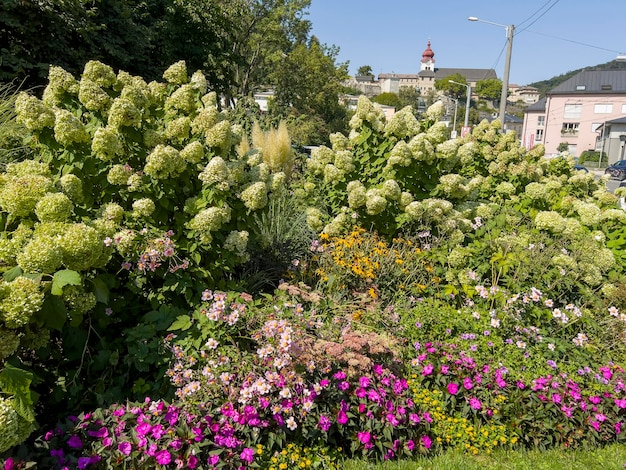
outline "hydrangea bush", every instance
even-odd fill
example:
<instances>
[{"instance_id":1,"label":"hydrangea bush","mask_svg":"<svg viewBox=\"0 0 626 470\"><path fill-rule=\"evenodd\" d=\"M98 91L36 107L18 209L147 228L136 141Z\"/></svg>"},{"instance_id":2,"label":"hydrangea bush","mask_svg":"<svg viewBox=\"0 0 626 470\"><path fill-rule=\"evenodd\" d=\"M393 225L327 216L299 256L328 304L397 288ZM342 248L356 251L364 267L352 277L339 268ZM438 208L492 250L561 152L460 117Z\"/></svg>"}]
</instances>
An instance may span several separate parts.
<instances>
[{"instance_id":1,"label":"hydrangea bush","mask_svg":"<svg viewBox=\"0 0 626 470\"><path fill-rule=\"evenodd\" d=\"M136 329L145 314L153 310L162 328L172 322L177 312L189 308L189 301L206 286L227 282L234 267L248 260L258 237L250 221L253 214L264 210L274 195L284 193L293 161L286 137L268 139L266 156L262 147L236 149L243 139L242 129L218 108L217 98L200 71L189 75L183 61L164 72L164 82L150 82L91 60L79 80L58 67L53 67L41 99L25 92L16 97L16 120L28 129L35 159L9 164L0 177L0 207L3 229L0 239L0 261L4 275L0 289L0 366L10 358L37 349L50 377L71 374L70 386L79 384L86 355L91 354L94 336L100 340L100 372L116 364L120 349L136 347L136 341L153 341L154 323ZM158 361L157 351L144 349L128 363L145 372ZM110 328L136 328L126 347L106 331ZM52 346L60 334L66 337L62 359ZM15 394L14 386L2 383L5 393ZM57 366L65 360L69 361L64 370ZM71 393L81 397L81 386ZM111 388L103 378L101 389Z\"/></svg>"}]
</instances>

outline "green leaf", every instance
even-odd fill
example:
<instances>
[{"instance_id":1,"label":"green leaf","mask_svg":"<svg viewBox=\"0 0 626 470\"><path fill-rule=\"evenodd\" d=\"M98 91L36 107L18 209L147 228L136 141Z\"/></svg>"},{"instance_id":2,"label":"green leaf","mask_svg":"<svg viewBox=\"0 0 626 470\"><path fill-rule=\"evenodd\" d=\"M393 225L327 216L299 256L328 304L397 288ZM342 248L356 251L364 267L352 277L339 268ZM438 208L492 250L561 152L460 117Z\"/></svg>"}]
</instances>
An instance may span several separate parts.
<instances>
[{"instance_id":1,"label":"green leaf","mask_svg":"<svg viewBox=\"0 0 626 470\"><path fill-rule=\"evenodd\" d=\"M93 292L95 296L97 301L104 304L108 304L109 298L109 289L106 283L101 278L97 277L91 281L93 285Z\"/></svg>"},{"instance_id":2,"label":"green leaf","mask_svg":"<svg viewBox=\"0 0 626 470\"><path fill-rule=\"evenodd\" d=\"M17 278L17 277L21 276L23 272L20 266L15 266L9 270L4 273L4 278L6 282L11 282Z\"/></svg>"},{"instance_id":3,"label":"green leaf","mask_svg":"<svg viewBox=\"0 0 626 470\"><path fill-rule=\"evenodd\" d=\"M60 331L62 330L63 326L67 320L67 310L62 300L57 296L47 296L40 310L35 315L35 319L44 324L46 327Z\"/></svg>"},{"instance_id":4,"label":"green leaf","mask_svg":"<svg viewBox=\"0 0 626 470\"><path fill-rule=\"evenodd\" d=\"M58 296L62 295L63 291L63 287L67 285L81 285L81 278L79 273L75 271L66 269L67 270L61 270L56 272L53 277L52 288L51 293Z\"/></svg>"},{"instance_id":5,"label":"green leaf","mask_svg":"<svg viewBox=\"0 0 626 470\"><path fill-rule=\"evenodd\" d=\"M33 377L33 373L17 368L6 362L4 369L0 373L0 388L4 392L13 396L15 410L25 419L31 422L35 419L33 407L33 402L30 389Z\"/></svg>"},{"instance_id":6,"label":"green leaf","mask_svg":"<svg viewBox=\"0 0 626 470\"><path fill-rule=\"evenodd\" d=\"M192 326L192 321L189 315L182 315L177 317L177 319L173 323L168 329L167 331L174 331L179 330L184 331L188 329Z\"/></svg>"}]
</instances>

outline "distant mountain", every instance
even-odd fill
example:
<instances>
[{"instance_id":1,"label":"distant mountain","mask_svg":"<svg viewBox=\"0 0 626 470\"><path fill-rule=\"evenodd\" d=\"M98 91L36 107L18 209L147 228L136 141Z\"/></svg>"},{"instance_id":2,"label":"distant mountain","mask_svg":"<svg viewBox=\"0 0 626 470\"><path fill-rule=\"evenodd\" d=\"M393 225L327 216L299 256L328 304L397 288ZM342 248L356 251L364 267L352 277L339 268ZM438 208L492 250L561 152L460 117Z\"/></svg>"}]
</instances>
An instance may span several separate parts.
<instances>
[{"instance_id":1,"label":"distant mountain","mask_svg":"<svg viewBox=\"0 0 626 470\"><path fill-rule=\"evenodd\" d=\"M542 98L549 91L567 80L582 71L599 70L607 70L626 69L626 62L619 62L615 60L606 63L593 66L589 66L562 74L549 79L528 84L538 89Z\"/></svg>"}]
</instances>

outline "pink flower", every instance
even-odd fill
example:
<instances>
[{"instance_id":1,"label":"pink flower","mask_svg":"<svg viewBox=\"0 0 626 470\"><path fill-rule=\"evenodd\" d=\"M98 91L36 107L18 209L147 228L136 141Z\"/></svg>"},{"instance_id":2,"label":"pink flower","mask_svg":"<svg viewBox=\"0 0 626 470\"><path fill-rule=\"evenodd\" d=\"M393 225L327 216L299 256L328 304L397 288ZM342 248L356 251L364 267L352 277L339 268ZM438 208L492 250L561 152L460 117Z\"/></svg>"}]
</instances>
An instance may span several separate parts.
<instances>
[{"instance_id":1,"label":"pink flower","mask_svg":"<svg viewBox=\"0 0 626 470\"><path fill-rule=\"evenodd\" d=\"M601 397L597 396L592 396L590 397L589 398L589 402L591 402L593 404L599 404L601 401Z\"/></svg>"},{"instance_id":2,"label":"pink flower","mask_svg":"<svg viewBox=\"0 0 626 470\"><path fill-rule=\"evenodd\" d=\"M112 438L108 437L104 437L106 438L103 438L102 443L104 447L108 447L111 446L112 442Z\"/></svg>"},{"instance_id":3,"label":"pink flower","mask_svg":"<svg viewBox=\"0 0 626 470\"><path fill-rule=\"evenodd\" d=\"M143 436L147 434L152 430L152 426L151 424L147 422L143 422L143 423L137 425L135 429L137 433L138 436Z\"/></svg>"},{"instance_id":4,"label":"pink flower","mask_svg":"<svg viewBox=\"0 0 626 470\"><path fill-rule=\"evenodd\" d=\"M615 399L615 405L619 408L621 409L626 408L626 399Z\"/></svg>"},{"instance_id":5,"label":"pink flower","mask_svg":"<svg viewBox=\"0 0 626 470\"><path fill-rule=\"evenodd\" d=\"M247 463L252 463L254 459L254 449L250 448L244 448L240 455L240 458L244 461L249 462Z\"/></svg>"},{"instance_id":6,"label":"pink flower","mask_svg":"<svg viewBox=\"0 0 626 470\"><path fill-rule=\"evenodd\" d=\"M423 445L426 449L430 449L432 444L431 438L429 436L425 435L420 438Z\"/></svg>"},{"instance_id":7,"label":"pink flower","mask_svg":"<svg viewBox=\"0 0 626 470\"><path fill-rule=\"evenodd\" d=\"M441 366L441 372L442 374L447 375L449 372L449 366L444 364L444 365Z\"/></svg>"},{"instance_id":8,"label":"pink flower","mask_svg":"<svg viewBox=\"0 0 626 470\"><path fill-rule=\"evenodd\" d=\"M413 451L415 444L413 440L408 440L406 444L406 447L408 451Z\"/></svg>"},{"instance_id":9,"label":"pink flower","mask_svg":"<svg viewBox=\"0 0 626 470\"><path fill-rule=\"evenodd\" d=\"M451 395L455 395L458 393L459 387L457 383L450 383L447 385L447 389L448 391Z\"/></svg>"},{"instance_id":10,"label":"pink flower","mask_svg":"<svg viewBox=\"0 0 626 470\"><path fill-rule=\"evenodd\" d=\"M369 443L371 438L371 435L369 431L364 431L362 432L358 432L357 435L358 440L364 445Z\"/></svg>"},{"instance_id":11,"label":"pink flower","mask_svg":"<svg viewBox=\"0 0 626 470\"><path fill-rule=\"evenodd\" d=\"M342 371L338 371L332 376L337 380L342 380L346 378L346 373Z\"/></svg>"},{"instance_id":12,"label":"pink flower","mask_svg":"<svg viewBox=\"0 0 626 470\"><path fill-rule=\"evenodd\" d=\"M424 366L422 373L423 376L427 376L433 373L434 367L432 364L426 364L428 365Z\"/></svg>"},{"instance_id":13,"label":"pink flower","mask_svg":"<svg viewBox=\"0 0 626 470\"><path fill-rule=\"evenodd\" d=\"M197 467L198 463L198 458L193 455L190 455L187 462L187 467L191 469L195 469Z\"/></svg>"},{"instance_id":14,"label":"pink flower","mask_svg":"<svg viewBox=\"0 0 626 470\"><path fill-rule=\"evenodd\" d=\"M368 377L364 376L362 376L361 378L360 376L359 383L360 387L367 388L370 384L370 380Z\"/></svg>"},{"instance_id":15,"label":"pink flower","mask_svg":"<svg viewBox=\"0 0 626 470\"><path fill-rule=\"evenodd\" d=\"M162 465L166 465L170 463L171 461L171 456L168 450L163 450L161 451L160 451L155 454L155 458L157 462L158 463Z\"/></svg>"},{"instance_id":16,"label":"pink flower","mask_svg":"<svg viewBox=\"0 0 626 470\"><path fill-rule=\"evenodd\" d=\"M338 414L337 415L337 423L342 425L347 423L348 421L348 417L344 410L339 410Z\"/></svg>"},{"instance_id":17,"label":"pink flower","mask_svg":"<svg viewBox=\"0 0 626 470\"><path fill-rule=\"evenodd\" d=\"M475 410L480 410L482 407L481 401L474 397L471 397L469 401L470 407Z\"/></svg>"},{"instance_id":18,"label":"pink flower","mask_svg":"<svg viewBox=\"0 0 626 470\"><path fill-rule=\"evenodd\" d=\"M219 455L213 455L208 458L208 463L213 466L217 464L219 461L220 460Z\"/></svg>"},{"instance_id":19,"label":"pink flower","mask_svg":"<svg viewBox=\"0 0 626 470\"><path fill-rule=\"evenodd\" d=\"M130 455L132 449L132 445L128 442L124 441L125 442L121 442L118 446L118 450L123 454L126 455Z\"/></svg>"},{"instance_id":20,"label":"pink flower","mask_svg":"<svg viewBox=\"0 0 626 470\"><path fill-rule=\"evenodd\" d=\"M373 366L373 370L376 375L380 375L383 373L383 369L382 365L378 364L377 364Z\"/></svg>"},{"instance_id":21,"label":"pink flower","mask_svg":"<svg viewBox=\"0 0 626 470\"><path fill-rule=\"evenodd\" d=\"M596 421L590 421L590 425L597 431L601 430L600 429L600 423Z\"/></svg>"},{"instance_id":22,"label":"pink flower","mask_svg":"<svg viewBox=\"0 0 626 470\"><path fill-rule=\"evenodd\" d=\"M318 422L318 425L323 432L327 432L328 430L331 426L331 419L324 415L321 415Z\"/></svg>"}]
</instances>

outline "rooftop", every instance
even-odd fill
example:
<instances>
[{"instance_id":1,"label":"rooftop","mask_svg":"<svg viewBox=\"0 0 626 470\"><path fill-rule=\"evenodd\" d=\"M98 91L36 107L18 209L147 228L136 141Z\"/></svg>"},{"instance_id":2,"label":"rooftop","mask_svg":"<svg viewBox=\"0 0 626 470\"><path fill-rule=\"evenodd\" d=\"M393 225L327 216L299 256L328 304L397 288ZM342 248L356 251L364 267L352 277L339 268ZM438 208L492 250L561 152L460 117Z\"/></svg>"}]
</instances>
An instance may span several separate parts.
<instances>
[{"instance_id":1,"label":"rooftop","mask_svg":"<svg viewBox=\"0 0 626 470\"><path fill-rule=\"evenodd\" d=\"M547 93L551 95L560 94L603 94L626 93L626 69L620 70L607 70L583 71L554 88Z\"/></svg>"}]
</instances>

